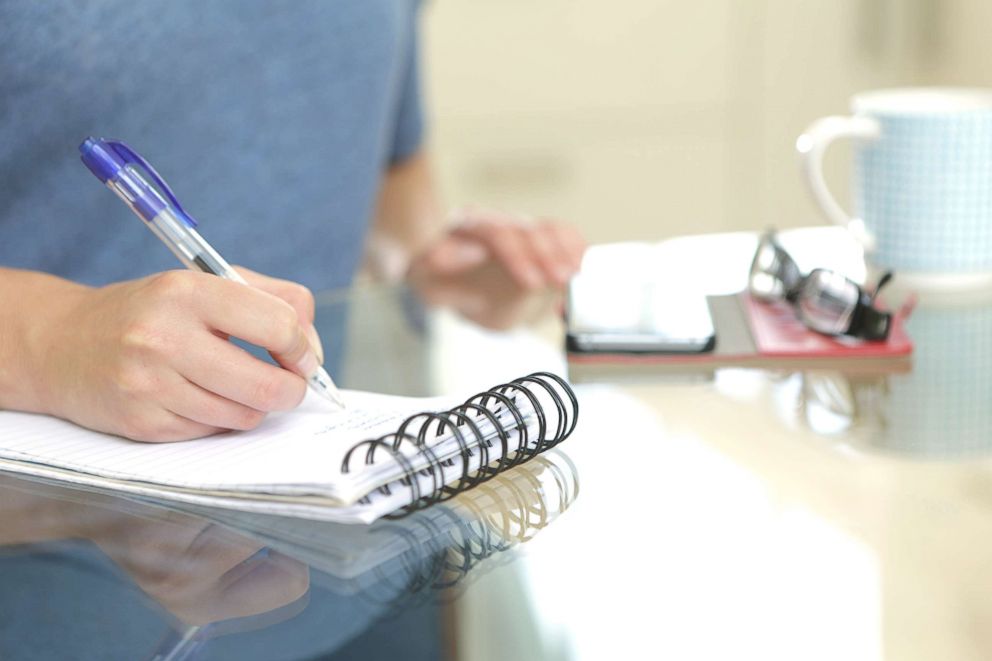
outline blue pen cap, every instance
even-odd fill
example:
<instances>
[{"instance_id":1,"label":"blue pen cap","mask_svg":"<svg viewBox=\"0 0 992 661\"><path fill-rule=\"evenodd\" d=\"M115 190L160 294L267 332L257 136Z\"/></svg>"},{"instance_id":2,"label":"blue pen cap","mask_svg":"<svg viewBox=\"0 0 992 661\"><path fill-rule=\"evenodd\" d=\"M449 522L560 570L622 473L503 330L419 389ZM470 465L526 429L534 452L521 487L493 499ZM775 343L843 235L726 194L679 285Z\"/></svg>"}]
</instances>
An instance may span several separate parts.
<instances>
[{"instance_id":1,"label":"blue pen cap","mask_svg":"<svg viewBox=\"0 0 992 661\"><path fill-rule=\"evenodd\" d=\"M94 175L113 190L143 219L150 222L161 212L168 207L191 228L195 228L197 223L182 207L165 181L146 160L121 141L88 137L80 146L81 160Z\"/></svg>"},{"instance_id":2,"label":"blue pen cap","mask_svg":"<svg viewBox=\"0 0 992 661\"><path fill-rule=\"evenodd\" d=\"M104 183L116 176L125 166L125 161L104 141L88 137L79 147L82 161L94 175Z\"/></svg>"}]
</instances>

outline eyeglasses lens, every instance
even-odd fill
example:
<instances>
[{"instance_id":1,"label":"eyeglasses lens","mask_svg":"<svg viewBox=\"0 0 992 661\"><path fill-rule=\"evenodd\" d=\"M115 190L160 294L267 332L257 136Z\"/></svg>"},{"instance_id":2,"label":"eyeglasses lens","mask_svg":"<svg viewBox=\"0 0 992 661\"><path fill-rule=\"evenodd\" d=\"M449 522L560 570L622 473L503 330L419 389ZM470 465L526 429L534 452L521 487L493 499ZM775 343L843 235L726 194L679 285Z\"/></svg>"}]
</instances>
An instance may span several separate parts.
<instances>
[{"instance_id":1,"label":"eyeglasses lens","mask_svg":"<svg viewBox=\"0 0 992 661\"><path fill-rule=\"evenodd\" d=\"M774 300L784 298L792 288L796 286L802 278L797 263L771 238L766 236L762 238L751 265L749 281L749 288L751 293L758 298L764 300Z\"/></svg>"},{"instance_id":2,"label":"eyeglasses lens","mask_svg":"<svg viewBox=\"0 0 992 661\"><path fill-rule=\"evenodd\" d=\"M808 326L817 331L833 335L846 333L850 327L852 317L860 297L860 290L854 282L835 272L817 269L810 273L803 282L797 297L797 307L801 320Z\"/></svg>"}]
</instances>

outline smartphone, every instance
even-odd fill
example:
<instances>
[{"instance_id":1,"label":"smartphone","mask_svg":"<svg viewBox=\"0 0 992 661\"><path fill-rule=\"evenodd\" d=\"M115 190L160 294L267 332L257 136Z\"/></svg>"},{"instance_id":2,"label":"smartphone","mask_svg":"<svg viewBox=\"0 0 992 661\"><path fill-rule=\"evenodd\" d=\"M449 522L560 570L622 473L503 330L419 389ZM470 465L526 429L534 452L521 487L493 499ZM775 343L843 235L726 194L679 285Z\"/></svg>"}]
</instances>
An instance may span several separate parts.
<instances>
[{"instance_id":1,"label":"smartphone","mask_svg":"<svg viewBox=\"0 0 992 661\"><path fill-rule=\"evenodd\" d=\"M677 283L608 281L601 278L583 277L579 275L569 285L566 307L567 332L566 343L568 351L595 353L671 353L692 354L713 351L716 341L714 326L706 296L700 293L680 291Z\"/></svg>"}]
</instances>

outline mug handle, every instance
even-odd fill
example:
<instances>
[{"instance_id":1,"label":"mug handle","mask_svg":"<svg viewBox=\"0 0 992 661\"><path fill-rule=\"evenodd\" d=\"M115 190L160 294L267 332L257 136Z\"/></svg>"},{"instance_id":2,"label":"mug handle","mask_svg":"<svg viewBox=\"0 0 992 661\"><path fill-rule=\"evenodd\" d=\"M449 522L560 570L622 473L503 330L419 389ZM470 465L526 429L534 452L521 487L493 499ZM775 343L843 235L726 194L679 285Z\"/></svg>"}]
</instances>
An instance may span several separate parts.
<instances>
[{"instance_id":1,"label":"mug handle","mask_svg":"<svg viewBox=\"0 0 992 661\"><path fill-rule=\"evenodd\" d=\"M840 206L827 187L823 174L823 157L827 148L835 139L843 137L871 140L877 139L881 133L881 127L877 121L867 117L829 116L814 121L796 141L796 148L800 155L802 172L815 201L831 221L848 229L866 252L871 252L875 246L875 239L868 231L862 219L851 216Z\"/></svg>"}]
</instances>

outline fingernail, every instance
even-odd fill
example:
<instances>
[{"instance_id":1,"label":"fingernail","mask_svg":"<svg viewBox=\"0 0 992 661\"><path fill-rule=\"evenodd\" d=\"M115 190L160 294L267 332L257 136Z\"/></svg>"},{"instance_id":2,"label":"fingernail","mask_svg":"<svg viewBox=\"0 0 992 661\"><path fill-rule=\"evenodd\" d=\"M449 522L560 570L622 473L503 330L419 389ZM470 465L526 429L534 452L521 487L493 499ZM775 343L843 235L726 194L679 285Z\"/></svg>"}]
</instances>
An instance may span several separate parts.
<instances>
[{"instance_id":1,"label":"fingernail","mask_svg":"<svg viewBox=\"0 0 992 661\"><path fill-rule=\"evenodd\" d=\"M310 325L306 332L307 337L310 344L316 355L319 364L323 365L324 361L324 352L322 344L316 329L313 325Z\"/></svg>"},{"instance_id":2,"label":"fingernail","mask_svg":"<svg viewBox=\"0 0 992 661\"><path fill-rule=\"evenodd\" d=\"M309 378L316 372L320 364L315 353L312 351L307 351L302 359L296 363L297 369L304 377Z\"/></svg>"}]
</instances>

